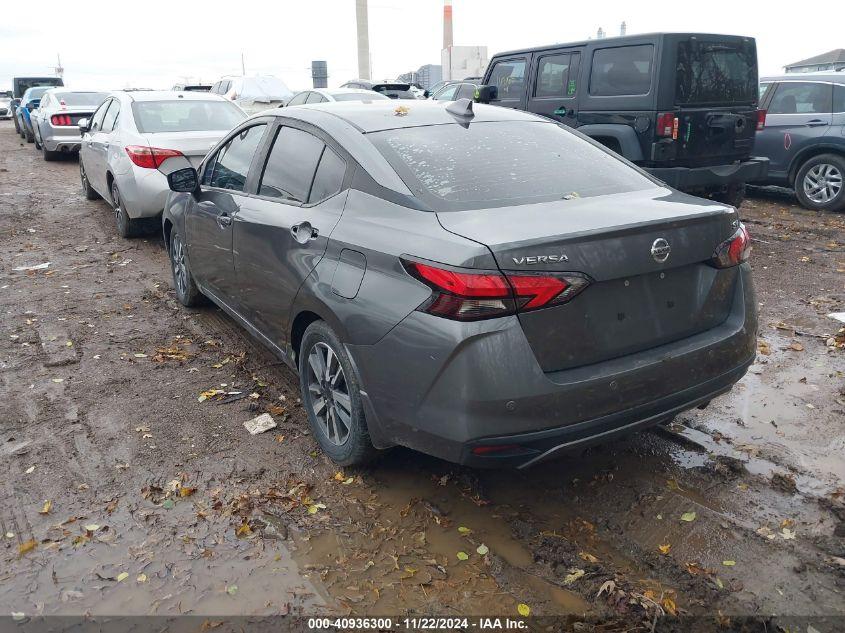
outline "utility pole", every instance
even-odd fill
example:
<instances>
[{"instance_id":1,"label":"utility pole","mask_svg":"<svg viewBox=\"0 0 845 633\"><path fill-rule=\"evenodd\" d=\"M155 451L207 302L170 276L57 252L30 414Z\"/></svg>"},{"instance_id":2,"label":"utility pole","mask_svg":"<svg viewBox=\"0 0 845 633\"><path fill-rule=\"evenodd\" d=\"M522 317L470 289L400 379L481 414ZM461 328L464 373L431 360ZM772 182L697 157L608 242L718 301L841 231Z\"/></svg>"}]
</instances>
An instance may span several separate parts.
<instances>
[{"instance_id":1,"label":"utility pole","mask_svg":"<svg viewBox=\"0 0 845 633\"><path fill-rule=\"evenodd\" d=\"M57 65L54 69L54 73L55 73L57 77L61 78L63 77L64 69L62 66L60 58L60 54L57 53Z\"/></svg>"},{"instance_id":2,"label":"utility pole","mask_svg":"<svg viewBox=\"0 0 845 633\"><path fill-rule=\"evenodd\" d=\"M244 55L242 50L241 54L241 58L242 74L244 76L246 75L245 68Z\"/></svg>"},{"instance_id":3,"label":"utility pole","mask_svg":"<svg viewBox=\"0 0 845 633\"><path fill-rule=\"evenodd\" d=\"M356 12L358 56L358 75L360 79L371 80L371 66L369 44L368 21L368 11L367 0L356 0Z\"/></svg>"}]
</instances>

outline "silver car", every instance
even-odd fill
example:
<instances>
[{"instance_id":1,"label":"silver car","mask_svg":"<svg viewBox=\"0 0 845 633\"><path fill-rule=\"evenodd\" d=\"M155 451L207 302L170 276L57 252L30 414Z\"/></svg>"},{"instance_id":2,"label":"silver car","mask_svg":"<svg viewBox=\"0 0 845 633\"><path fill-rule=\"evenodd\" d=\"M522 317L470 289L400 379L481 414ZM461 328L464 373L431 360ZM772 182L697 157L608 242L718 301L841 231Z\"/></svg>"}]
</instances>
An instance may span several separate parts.
<instances>
[{"instance_id":1,"label":"silver car","mask_svg":"<svg viewBox=\"0 0 845 633\"><path fill-rule=\"evenodd\" d=\"M170 157L183 157L198 166L207 152L225 133L245 119L246 115L241 108L220 96L194 92L152 91L119 91L110 93L91 118L78 121L82 135L79 165L83 192L87 199L102 197L110 202L114 210L118 232L123 237L130 237L138 233L147 218L155 218L161 214L169 191L167 180L157 169Z\"/></svg>"},{"instance_id":2,"label":"silver car","mask_svg":"<svg viewBox=\"0 0 845 633\"><path fill-rule=\"evenodd\" d=\"M287 105L292 106L318 103L348 101L360 101L364 102L382 100L387 100L388 97L372 90L351 88L340 88L338 89L313 89L300 92L290 99Z\"/></svg>"},{"instance_id":3,"label":"silver car","mask_svg":"<svg viewBox=\"0 0 845 633\"><path fill-rule=\"evenodd\" d=\"M0 92L0 119L12 119L12 112L11 101L12 97L10 92Z\"/></svg>"},{"instance_id":4,"label":"silver car","mask_svg":"<svg viewBox=\"0 0 845 633\"><path fill-rule=\"evenodd\" d=\"M81 119L89 118L107 96L106 92L74 91L63 88L55 88L46 91L42 97L38 108L31 113L31 119L36 149L41 150L45 161L55 160L60 154L78 152L81 144L81 140L78 123Z\"/></svg>"}]
</instances>

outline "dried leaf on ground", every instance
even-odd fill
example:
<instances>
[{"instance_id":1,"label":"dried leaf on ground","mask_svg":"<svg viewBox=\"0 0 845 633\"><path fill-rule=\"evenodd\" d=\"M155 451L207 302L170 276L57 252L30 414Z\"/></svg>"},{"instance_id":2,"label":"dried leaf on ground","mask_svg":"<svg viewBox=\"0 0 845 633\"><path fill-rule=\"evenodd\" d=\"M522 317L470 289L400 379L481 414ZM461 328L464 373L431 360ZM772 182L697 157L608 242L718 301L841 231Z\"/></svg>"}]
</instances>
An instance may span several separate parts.
<instances>
[{"instance_id":1,"label":"dried leaf on ground","mask_svg":"<svg viewBox=\"0 0 845 633\"><path fill-rule=\"evenodd\" d=\"M671 544L661 544L663 545L658 545L658 548L660 552L664 555L668 555L671 548Z\"/></svg>"},{"instance_id":2,"label":"dried leaf on ground","mask_svg":"<svg viewBox=\"0 0 845 633\"><path fill-rule=\"evenodd\" d=\"M696 512L692 511L691 512L687 512L683 513L680 517L680 520L686 522L690 522L695 521L695 520L697 516Z\"/></svg>"}]
</instances>

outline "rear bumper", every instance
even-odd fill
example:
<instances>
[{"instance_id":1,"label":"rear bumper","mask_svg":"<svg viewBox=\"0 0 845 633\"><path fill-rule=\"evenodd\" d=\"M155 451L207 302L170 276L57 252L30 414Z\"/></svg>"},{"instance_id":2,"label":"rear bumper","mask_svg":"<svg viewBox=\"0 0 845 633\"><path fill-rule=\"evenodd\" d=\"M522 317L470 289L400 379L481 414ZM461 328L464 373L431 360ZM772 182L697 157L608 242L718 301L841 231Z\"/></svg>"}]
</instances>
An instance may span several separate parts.
<instances>
[{"instance_id":1,"label":"rear bumper","mask_svg":"<svg viewBox=\"0 0 845 633\"><path fill-rule=\"evenodd\" d=\"M749 265L743 264L735 286L731 313L721 325L693 336L630 355L562 371L543 373L515 317L461 324L414 311L375 346L348 346L366 389L365 405L372 437L378 446L403 445L454 462L477 466L508 466L525 467L566 451L662 422L727 390L742 377L755 356L757 324L756 307ZM472 451L480 446L515 446L507 451L478 455Z\"/></svg>"},{"instance_id":2,"label":"rear bumper","mask_svg":"<svg viewBox=\"0 0 845 633\"><path fill-rule=\"evenodd\" d=\"M49 151L77 152L81 146L81 138L78 127L74 126L66 126L61 128L49 126L41 126L41 143L43 147Z\"/></svg>"},{"instance_id":3,"label":"rear bumper","mask_svg":"<svg viewBox=\"0 0 845 633\"><path fill-rule=\"evenodd\" d=\"M756 157L745 161L732 164L693 168L685 167L674 167L668 168L650 167L645 169L651 174L673 188L685 191L720 189L731 185L744 183L759 180L765 180L768 171L769 159L764 157Z\"/></svg>"},{"instance_id":4,"label":"rear bumper","mask_svg":"<svg viewBox=\"0 0 845 633\"><path fill-rule=\"evenodd\" d=\"M166 177L156 169L148 169L132 166L127 173L119 174L115 176L126 211L131 219L156 217L162 213L169 192L169 188Z\"/></svg>"}]
</instances>

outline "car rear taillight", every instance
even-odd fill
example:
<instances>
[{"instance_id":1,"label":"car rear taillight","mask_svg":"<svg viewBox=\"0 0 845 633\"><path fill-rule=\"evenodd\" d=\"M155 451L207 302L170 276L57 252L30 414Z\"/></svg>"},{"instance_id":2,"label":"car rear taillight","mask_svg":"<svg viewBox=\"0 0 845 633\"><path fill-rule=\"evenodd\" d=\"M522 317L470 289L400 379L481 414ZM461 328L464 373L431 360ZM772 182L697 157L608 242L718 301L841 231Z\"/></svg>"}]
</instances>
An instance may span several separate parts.
<instances>
[{"instance_id":1,"label":"car rear taillight","mask_svg":"<svg viewBox=\"0 0 845 633\"><path fill-rule=\"evenodd\" d=\"M673 112L659 113L657 119L657 135L661 137L670 137L677 140L679 121Z\"/></svg>"},{"instance_id":2,"label":"car rear taillight","mask_svg":"<svg viewBox=\"0 0 845 633\"><path fill-rule=\"evenodd\" d=\"M504 316L562 304L570 300L579 293L589 284L589 280L580 274L570 273L561 274L553 273L528 275L512 273L503 274L497 271L455 270L403 259L404 268L414 277L431 288L433 293L417 310L458 321L470 321Z\"/></svg>"},{"instance_id":3,"label":"car rear taillight","mask_svg":"<svg viewBox=\"0 0 845 633\"><path fill-rule=\"evenodd\" d=\"M177 150L133 145L125 147L127 153L134 164L143 168L157 169L164 161L172 157L183 156L182 152Z\"/></svg>"},{"instance_id":4,"label":"car rear taillight","mask_svg":"<svg viewBox=\"0 0 845 633\"><path fill-rule=\"evenodd\" d=\"M63 114L56 115L51 115L51 124L54 126L69 126L73 125L72 119L69 115Z\"/></svg>"},{"instance_id":5,"label":"car rear taillight","mask_svg":"<svg viewBox=\"0 0 845 633\"><path fill-rule=\"evenodd\" d=\"M757 109L757 117L756 130L760 131L764 129L765 127L766 118L767 114L767 110L763 109Z\"/></svg>"},{"instance_id":6,"label":"car rear taillight","mask_svg":"<svg viewBox=\"0 0 845 633\"><path fill-rule=\"evenodd\" d=\"M749 233L742 223L736 231L730 238L718 246L710 262L714 266L718 268L729 268L740 264L748 259L751 251L751 241Z\"/></svg>"}]
</instances>

